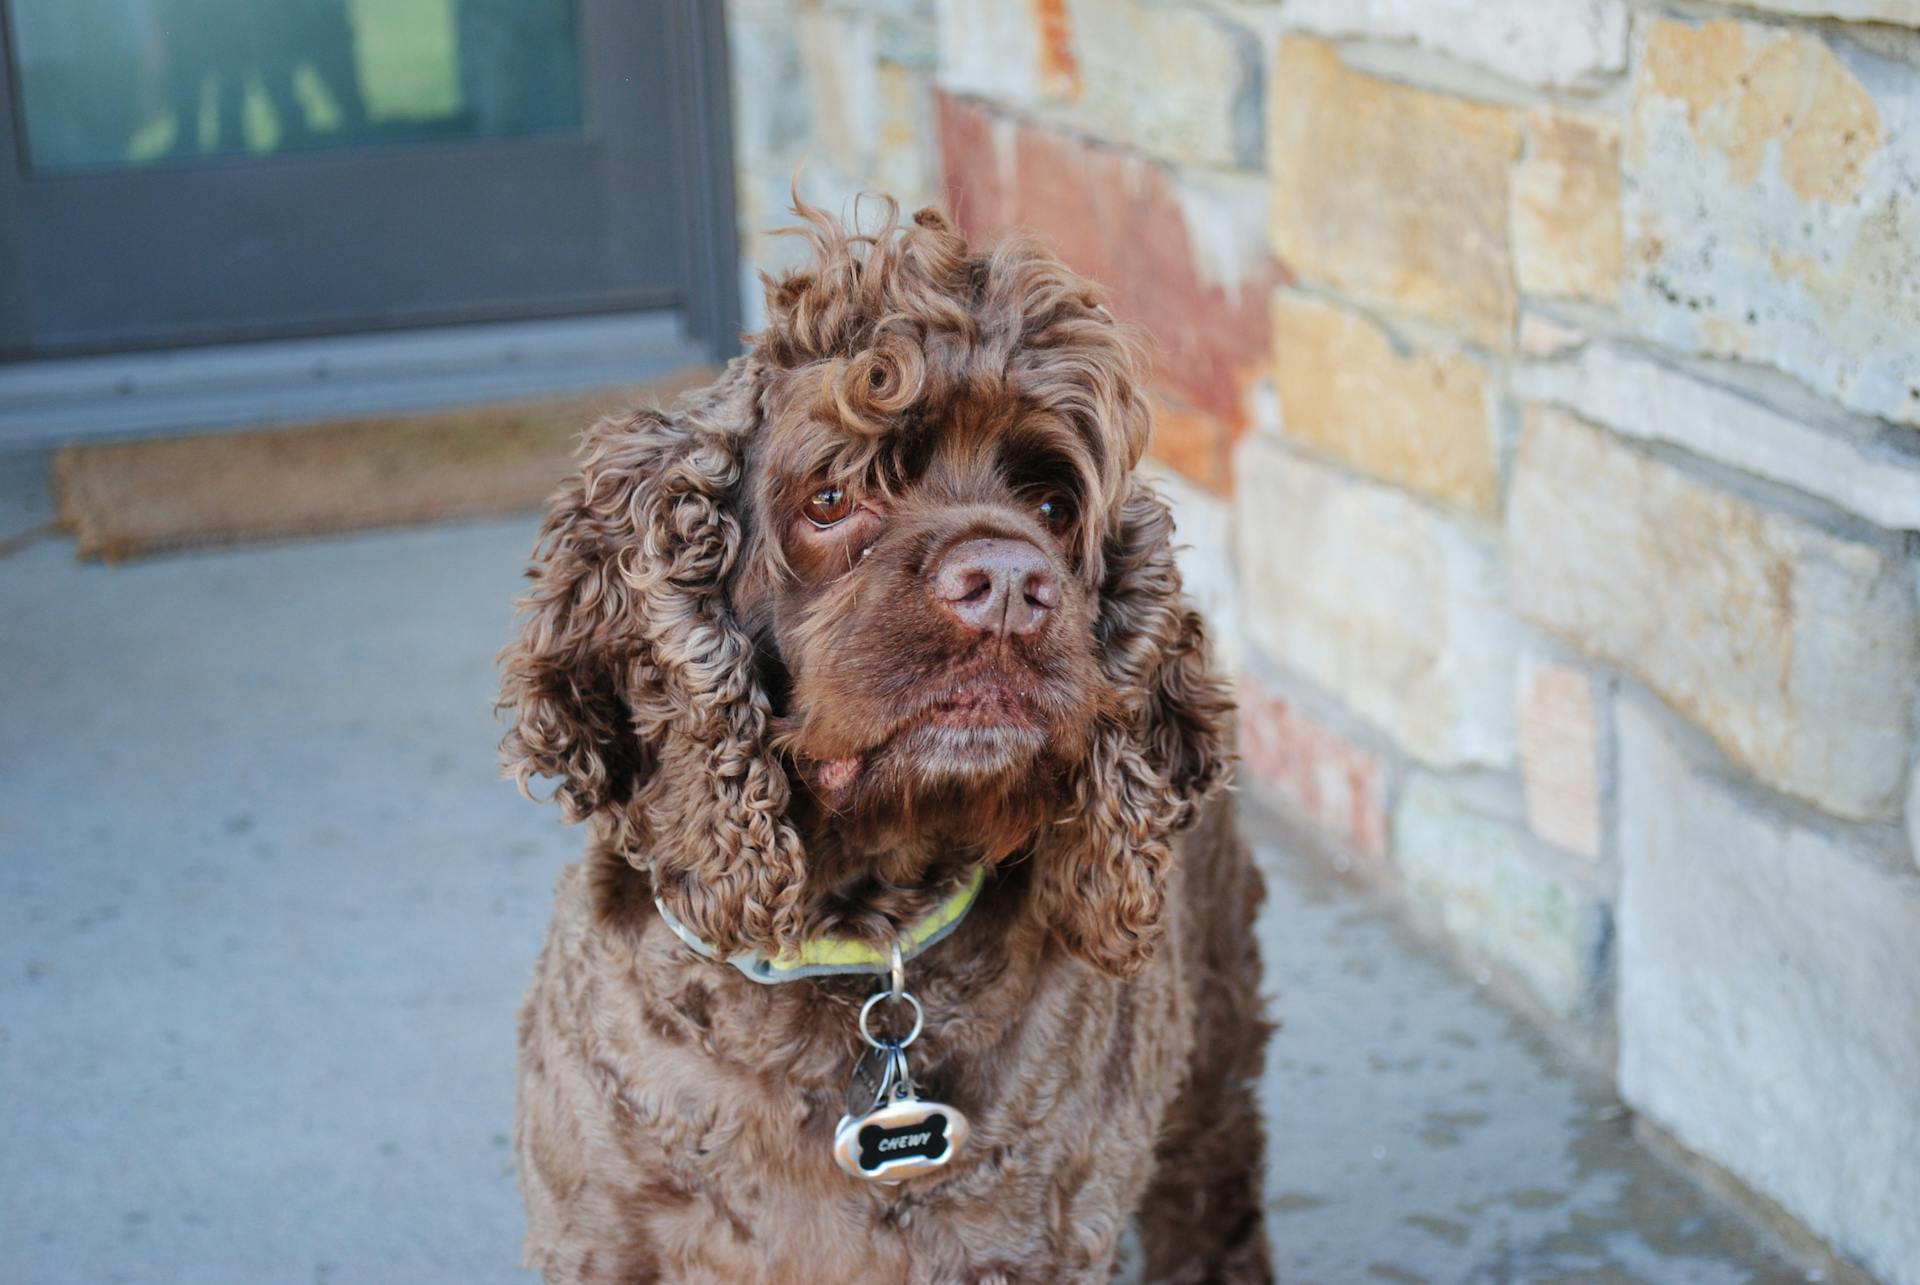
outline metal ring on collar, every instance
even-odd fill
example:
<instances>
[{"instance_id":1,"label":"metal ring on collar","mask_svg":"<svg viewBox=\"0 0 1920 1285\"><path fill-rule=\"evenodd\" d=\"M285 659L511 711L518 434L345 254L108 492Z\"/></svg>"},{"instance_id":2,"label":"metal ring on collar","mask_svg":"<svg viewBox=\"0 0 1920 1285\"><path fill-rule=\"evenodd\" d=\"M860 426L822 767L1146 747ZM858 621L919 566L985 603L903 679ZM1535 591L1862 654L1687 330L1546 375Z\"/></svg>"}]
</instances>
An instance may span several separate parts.
<instances>
[{"instance_id":1,"label":"metal ring on collar","mask_svg":"<svg viewBox=\"0 0 1920 1285\"><path fill-rule=\"evenodd\" d=\"M898 1000L905 994L904 983L904 963L900 943L896 938L891 944L889 977L891 986L890 998Z\"/></svg>"},{"instance_id":2,"label":"metal ring on collar","mask_svg":"<svg viewBox=\"0 0 1920 1285\"><path fill-rule=\"evenodd\" d=\"M896 998L887 990L876 991L868 998L861 1008L858 1021L859 1032L867 1044L876 1049L886 1047L869 1031L869 1015L879 1001ZM914 1014L914 1021L911 1029L905 1037L897 1042L898 1047L903 1049L913 1043L921 1031L924 1023L924 1010L916 997L909 992L901 991L898 996L910 1005Z\"/></svg>"}]
</instances>

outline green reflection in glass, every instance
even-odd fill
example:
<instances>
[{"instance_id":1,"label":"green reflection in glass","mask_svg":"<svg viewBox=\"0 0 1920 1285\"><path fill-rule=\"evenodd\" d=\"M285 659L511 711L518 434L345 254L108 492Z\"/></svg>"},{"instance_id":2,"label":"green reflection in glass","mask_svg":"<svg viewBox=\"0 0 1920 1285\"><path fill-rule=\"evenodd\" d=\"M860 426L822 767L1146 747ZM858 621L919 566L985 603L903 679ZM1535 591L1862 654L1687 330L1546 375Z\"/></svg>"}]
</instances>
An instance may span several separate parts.
<instances>
[{"instance_id":1,"label":"green reflection in glass","mask_svg":"<svg viewBox=\"0 0 1920 1285\"><path fill-rule=\"evenodd\" d=\"M169 163L232 155L261 155L309 149L578 130L581 118L577 0L7 0L28 157L35 170Z\"/></svg>"}]
</instances>

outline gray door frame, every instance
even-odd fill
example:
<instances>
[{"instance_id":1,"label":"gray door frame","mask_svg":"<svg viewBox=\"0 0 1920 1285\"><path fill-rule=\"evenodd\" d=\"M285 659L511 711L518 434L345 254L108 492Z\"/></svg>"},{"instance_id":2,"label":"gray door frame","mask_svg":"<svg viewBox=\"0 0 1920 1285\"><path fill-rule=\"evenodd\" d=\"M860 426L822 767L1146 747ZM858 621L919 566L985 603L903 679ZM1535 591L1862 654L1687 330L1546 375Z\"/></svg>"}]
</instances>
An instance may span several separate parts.
<instances>
[{"instance_id":1,"label":"gray door frame","mask_svg":"<svg viewBox=\"0 0 1920 1285\"><path fill-rule=\"evenodd\" d=\"M240 332L130 336L104 346L105 352L178 345L199 340L263 339L301 333L363 333L388 327L664 308L677 311L687 336L715 358L737 350L739 317L726 50L721 0L583 0L583 26L588 124L586 139L487 140L467 146L485 153L467 166L526 166L529 190L568 162L568 151L603 146L617 133L620 104L647 90L636 78L665 87L669 137L631 140L633 146L655 148L648 163L605 166L602 208L568 235L593 236L592 219L633 219L614 239L613 258L634 269L613 290L573 289L542 300L523 291L520 299L491 307L484 301L383 316L357 315L350 324L239 325ZM194 181L218 175L219 163L172 171L25 175L19 149L17 86L0 96L0 360L45 356L59 336L45 337L32 316L32 254L28 200L70 196L82 211L90 198L114 195L114 184L142 183L192 210ZM403 203L421 189L405 172L436 153L458 170L462 145L445 143L434 149L347 150L233 165L231 171L270 191L294 191L333 179L352 184L354 171L379 178L366 195L385 204L368 213L367 226L403 216ZM666 32L663 49L621 48L618 36L638 30L631 6L643 6ZM631 257L636 244L652 250L663 242L673 247L666 269L640 269ZM104 252L136 253L123 227L95 228ZM651 58L654 76L622 76L621 58ZM670 172L675 199L665 201L650 183ZM524 279L539 282L546 265L535 262ZM593 276L574 263L574 283ZM68 343L65 353L84 351L84 345Z\"/></svg>"}]
</instances>

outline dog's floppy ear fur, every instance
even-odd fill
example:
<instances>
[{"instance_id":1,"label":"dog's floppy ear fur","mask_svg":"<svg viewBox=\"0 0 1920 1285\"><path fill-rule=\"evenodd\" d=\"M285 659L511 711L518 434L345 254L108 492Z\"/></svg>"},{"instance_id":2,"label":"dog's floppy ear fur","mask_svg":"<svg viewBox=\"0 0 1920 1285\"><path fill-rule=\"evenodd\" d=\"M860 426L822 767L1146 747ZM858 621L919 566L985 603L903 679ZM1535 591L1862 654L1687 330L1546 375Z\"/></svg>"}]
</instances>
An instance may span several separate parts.
<instances>
[{"instance_id":1,"label":"dog's floppy ear fur","mask_svg":"<svg viewBox=\"0 0 1920 1285\"><path fill-rule=\"evenodd\" d=\"M724 954L749 949L776 951L797 944L804 852L787 821L788 782L768 743L769 705L755 673L753 645L733 616L726 589L743 541L735 507L757 407L750 359L737 359L719 381L670 412L647 412L600 422L584 438L579 473L555 496L537 542L520 638L504 652L501 707L511 715L502 750L507 768L525 790L536 775L557 778L555 797L570 821L598 815L623 854L637 865L652 864L656 892L693 932Z\"/></svg>"},{"instance_id":2,"label":"dog's floppy ear fur","mask_svg":"<svg viewBox=\"0 0 1920 1285\"><path fill-rule=\"evenodd\" d=\"M1073 955L1117 977L1132 976L1145 965L1160 934L1174 834L1195 820L1198 804L1222 783L1231 765L1231 698L1210 670L1202 620L1184 601L1171 547L1172 519L1163 501L1136 481L1122 507L1117 533L1108 543L1101 618L1102 664L1120 695L1120 707L1101 716L1071 789L1069 820L1043 841L1036 872L1037 893L1058 937Z\"/></svg>"}]
</instances>

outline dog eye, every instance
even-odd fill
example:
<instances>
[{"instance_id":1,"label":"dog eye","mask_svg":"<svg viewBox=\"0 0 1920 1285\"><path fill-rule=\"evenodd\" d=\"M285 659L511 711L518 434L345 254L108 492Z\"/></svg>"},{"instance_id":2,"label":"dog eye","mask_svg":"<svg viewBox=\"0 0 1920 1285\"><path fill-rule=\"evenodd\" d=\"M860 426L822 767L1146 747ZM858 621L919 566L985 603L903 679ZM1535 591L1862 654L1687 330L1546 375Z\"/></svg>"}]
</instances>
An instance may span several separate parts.
<instances>
[{"instance_id":1,"label":"dog eye","mask_svg":"<svg viewBox=\"0 0 1920 1285\"><path fill-rule=\"evenodd\" d=\"M1049 494L1042 499L1037 507L1037 511L1043 522L1052 530L1060 530L1070 523L1072 516L1071 502L1056 494Z\"/></svg>"},{"instance_id":2,"label":"dog eye","mask_svg":"<svg viewBox=\"0 0 1920 1285\"><path fill-rule=\"evenodd\" d=\"M803 507L804 514L811 523L823 529L837 524L848 516L853 507L851 495L845 488L830 485L821 489L813 494Z\"/></svg>"}]
</instances>

